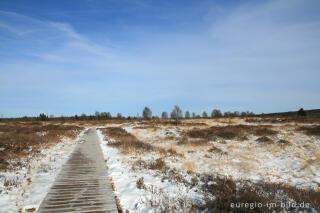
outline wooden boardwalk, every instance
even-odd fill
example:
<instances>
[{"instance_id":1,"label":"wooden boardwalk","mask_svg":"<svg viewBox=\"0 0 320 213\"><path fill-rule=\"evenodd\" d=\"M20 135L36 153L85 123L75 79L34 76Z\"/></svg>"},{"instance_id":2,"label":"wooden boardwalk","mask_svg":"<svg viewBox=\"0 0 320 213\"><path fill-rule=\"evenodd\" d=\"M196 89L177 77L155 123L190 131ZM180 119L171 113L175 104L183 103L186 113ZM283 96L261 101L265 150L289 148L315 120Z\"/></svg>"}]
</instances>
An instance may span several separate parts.
<instances>
[{"instance_id":1,"label":"wooden boardwalk","mask_svg":"<svg viewBox=\"0 0 320 213\"><path fill-rule=\"evenodd\" d=\"M111 185L109 181L103 156L99 142L99 138L95 129L89 129L80 140L67 162L63 165L62 169L44 200L42 202L39 208L38 212L42 213L65 212L97 212L118 212L116 207L115 200Z\"/></svg>"}]
</instances>

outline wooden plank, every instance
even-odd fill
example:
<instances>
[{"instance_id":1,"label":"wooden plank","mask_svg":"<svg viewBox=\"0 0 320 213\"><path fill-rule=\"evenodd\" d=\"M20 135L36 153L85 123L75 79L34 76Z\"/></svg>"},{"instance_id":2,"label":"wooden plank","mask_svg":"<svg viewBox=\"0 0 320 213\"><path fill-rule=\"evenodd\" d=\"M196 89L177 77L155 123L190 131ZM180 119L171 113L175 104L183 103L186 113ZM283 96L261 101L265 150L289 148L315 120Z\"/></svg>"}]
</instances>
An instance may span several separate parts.
<instances>
[{"instance_id":1,"label":"wooden plank","mask_svg":"<svg viewBox=\"0 0 320 213\"><path fill-rule=\"evenodd\" d=\"M81 143L78 144L66 163L62 167L60 172L44 200L42 202L39 208L38 212L42 213L59 212L118 212L116 207L115 200L111 185L109 181L97 133L95 129L91 129L86 132L81 140Z\"/></svg>"}]
</instances>

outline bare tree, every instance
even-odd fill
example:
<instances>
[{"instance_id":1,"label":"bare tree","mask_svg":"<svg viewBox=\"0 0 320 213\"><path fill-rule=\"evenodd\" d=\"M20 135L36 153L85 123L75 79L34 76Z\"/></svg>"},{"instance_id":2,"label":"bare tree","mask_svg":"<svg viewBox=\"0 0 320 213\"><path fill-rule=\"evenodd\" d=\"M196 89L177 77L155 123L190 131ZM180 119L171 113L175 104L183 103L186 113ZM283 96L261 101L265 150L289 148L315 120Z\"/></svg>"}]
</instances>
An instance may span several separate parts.
<instances>
[{"instance_id":1,"label":"bare tree","mask_svg":"<svg viewBox=\"0 0 320 213\"><path fill-rule=\"evenodd\" d=\"M233 114L234 117L239 117L240 116L240 112L238 111L234 111Z\"/></svg>"},{"instance_id":2,"label":"bare tree","mask_svg":"<svg viewBox=\"0 0 320 213\"><path fill-rule=\"evenodd\" d=\"M187 111L185 113L185 118L188 119L190 118L190 113L191 112Z\"/></svg>"},{"instance_id":3,"label":"bare tree","mask_svg":"<svg viewBox=\"0 0 320 213\"><path fill-rule=\"evenodd\" d=\"M112 117L110 112L101 112L100 115L102 118L103 119L111 119Z\"/></svg>"},{"instance_id":4,"label":"bare tree","mask_svg":"<svg viewBox=\"0 0 320 213\"><path fill-rule=\"evenodd\" d=\"M146 119L151 119L152 117L152 111L147 107L145 107L142 114L143 114L143 118Z\"/></svg>"},{"instance_id":5,"label":"bare tree","mask_svg":"<svg viewBox=\"0 0 320 213\"><path fill-rule=\"evenodd\" d=\"M225 112L224 113L224 117L231 117L232 113L229 111Z\"/></svg>"},{"instance_id":6,"label":"bare tree","mask_svg":"<svg viewBox=\"0 0 320 213\"><path fill-rule=\"evenodd\" d=\"M202 118L208 118L208 115L206 111L203 111L202 116Z\"/></svg>"},{"instance_id":7,"label":"bare tree","mask_svg":"<svg viewBox=\"0 0 320 213\"><path fill-rule=\"evenodd\" d=\"M247 112L248 116L255 116L255 113L253 112L248 112L250 111Z\"/></svg>"},{"instance_id":8,"label":"bare tree","mask_svg":"<svg viewBox=\"0 0 320 213\"><path fill-rule=\"evenodd\" d=\"M240 116L243 117L247 117L248 113L247 115L247 112L243 111L244 112L241 112Z\"/></svg>"},{"instance_id":9,"label":"bare tree","mask_svg":"<svg viewBox=\"0 0 320 213\"><path fill-rule=\"evenodd\" d=\"M117 117L118 119L122 119L123 118L121 113L117 113Z\"/></svg>"},{"instance_id":10,"label":"bare tree","mask_svg":"<svg viewBox=\"0 0 320 213\"><path fill-rule=\"evenodd\" d=\"M164 111L163 113L162 111L161 118L163 119L167 119L168 117L168 113Z\"/></svg>"},{"instance_id":11,"label":"bare tree","mask_svg":"<svg viewBox=\"0 0 320 213\"><path fill-rule=\"evenodd\" d=\"M176 126L179 122L179 119L182 118L182 111L179 106L175 105L173 111L171 113L171 118L175 119L176 123Z\"/></svg>"},{"instance_id":12,"label":"bare tree","mask_svg":"<svg viewBox=\"0 0 320 213\"><path fill-rule=\"evenodd\" d=\"M213 118L217 118L222 117L222 114L220 110L216 109L214 109L213 111L212 109L211 116Z\"/></svg>"},{"instance_id":13,"label":"bare tree","mask_svg":"<svg viewBox=\"0 0 320 213\"><path fill-rule=\"evenodd\" d=\"M87 115L84 113L82 113L80 117L81 117L81 120L87 120Z\"/></svg>"},{"instance_id":14,"label":"bare tree","mask_svg":"<svg viewBox=\"0 0 320 213\"><path fill-rule=\"evenodd\" d=\"M99 111L96 111L95 114L96 118L99 119L100 115Z\"/></svg>"}]
</instances>

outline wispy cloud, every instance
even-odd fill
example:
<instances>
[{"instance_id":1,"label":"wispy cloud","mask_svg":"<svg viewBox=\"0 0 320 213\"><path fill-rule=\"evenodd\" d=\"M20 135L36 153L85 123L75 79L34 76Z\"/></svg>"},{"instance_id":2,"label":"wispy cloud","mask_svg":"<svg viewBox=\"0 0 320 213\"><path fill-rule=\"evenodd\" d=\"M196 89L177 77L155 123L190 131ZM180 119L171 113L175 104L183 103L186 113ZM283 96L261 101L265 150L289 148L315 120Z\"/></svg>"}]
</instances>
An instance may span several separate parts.
<instances>
[{"instance_id":1,"label":"wispy cloud","mask_svg":"<svg viewBox=\"0 0 320 213\"><path fill-rule=\"evenodd\" d=\"M94 32L81 28L72 22L32 18L26 15L0 10L0 40L6 41L1 47L9 48L10 52L0 51L4 58L0 63L0 95L9 103L0 105L0 110L12 115L11 106L15 105L16 112L26 102L24 97L36 100L27 106L31 109L35 103L54 113L62 113L64 104L77 103L74 110L70 106L69 113L77 113L97 110L121 111L127 114L136 114L136 108L145 104L150 106L157 112L163 109L168 110L174 104L179 103L190 110L217 108L224 110L252 110L260 112L293 110L299 106L316 109L320 103L320 87L316 81L320 78L318 57L320 53L320 17L313 11L317 1L306 2L281 0L273 1L249 3L228 8L214 3L209 5L205 13L202 5L191 24L179 23L179 30L160 28L155 31L152 23L142 26L129 26L123 31L112 31L112 28L98 29ZM180 12L181 18L168 17L164 22L178 21L184 19ZM19 88L10 83L18 76ZM156 10L148 3L145 7ZM109 37L111 31L118 36ZM12 100L12 96L17 97L14 105ZM162 11L156 17L166 14Z\"/></svg>"}]
</instances>

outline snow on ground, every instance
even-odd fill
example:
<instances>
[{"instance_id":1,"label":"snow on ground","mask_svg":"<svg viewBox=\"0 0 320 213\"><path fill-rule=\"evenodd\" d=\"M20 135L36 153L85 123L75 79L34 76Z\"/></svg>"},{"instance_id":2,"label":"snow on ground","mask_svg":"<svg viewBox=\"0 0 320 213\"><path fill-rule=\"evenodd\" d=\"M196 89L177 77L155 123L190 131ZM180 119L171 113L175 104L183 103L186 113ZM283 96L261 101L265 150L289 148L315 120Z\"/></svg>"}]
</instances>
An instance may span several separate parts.
<instances>
[{"instance_id":1,"label":"snow on ground","mask_svg":"<svg viewBox=\"0 0 320 213\"><path fill-rule=\"evenodd\" d=\"M203 196L195 191L197 190L191 190L182 184L169 182L163 179L154 171L146 169L132 170L132 168L128 161L130 157L120 154L117 149L107 145L108 141L105 141L103 136L100 130L97 131L101 141L101 146L108 169L109 176L114 184L115 194L120 199L120 204L124 212L128 211L131 212L159 212L159 209L166 207L158 206L167 203L167 207L176 206L179 201L183 200L185 206L180 209L181 212L189 208L188 201L193 200L202 200ZM137 186L137 181L142 178L145 185L145 189L139 189ZM144 155L145 157L141 156L141 160L149 160L154 159L155 156Z\"/></svg>"},{"instance_id":2,"label":"snow on ground","mask_svg":"<svg viewBox=\"0 0 320 213\"><path fill-rule=\"evenodd\" d=\"M170 147L174 149L179 153L184 155L178 159L172 158L165 159L170 165L178 169L191 170L200 174L218 174L232 178L236 180L245 179L256 181L265 181L279 183L286 183L298 187L320 189L320 139L313 136L308 136L295 130L298 125L289 123L290 124L273 124L273 129L279 132L274 136L269 136L272 140L277 141L281 139L287 140L290 143L282 146L276 143L266 144L259 144L256 140L258 136L249 136L247 140L242 141L234 140L223 140L219 139L212 141L206 146L200 146L176 145L181 137L181 131L184 129L189 129L189 127L159 126L155 128L141 128L137 125L131 125L123 126L128 132L134 135L140 140L158 147ZM215 121L203 120L209 126L224 126L227 124ZM225 154L223 155L209 151L212 145L222 150ZM239 119L232 122L236 125L241 124L247 125L249 124ZM261 123L258 125L269 125L267 124Z\"/></svg>"},{"instance_id":3,"label":"snow on ground","mask_svg":"<svg viewBox=\"0 0 320 213\"><path fill-rule=\"evenodd\" d=\"M30 161L29 165L25 165L23 168L16 171L8 172L0 172L0 212L7 213L15 213L19 211L26 212L32 209L36 210L39 206L50 188L61 168L61 167L71 153L79 138L84 134L85 130L83 130L79 135L76 140L72 140L64 138L61 142L50 148L42 150L40 155ZM12 183L14 186L6 186L6 183Z\"/></svg>"}]
</instances>

